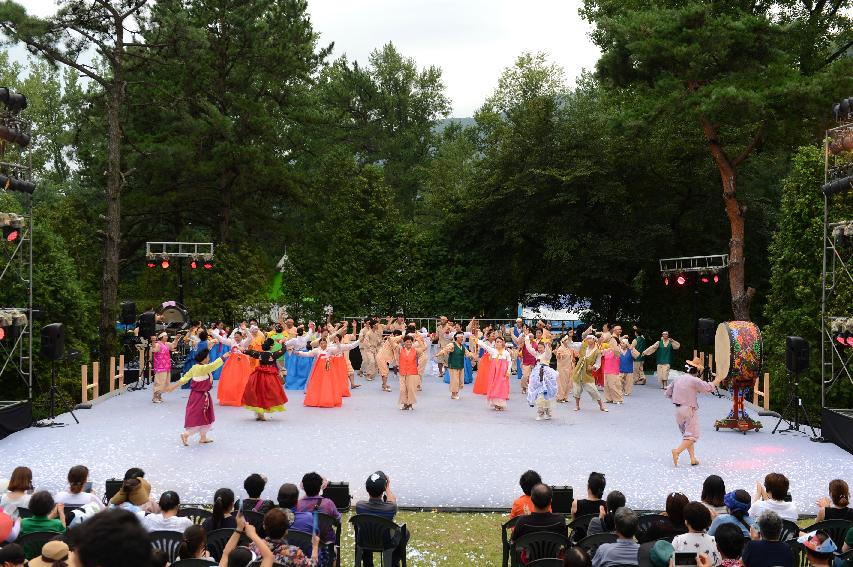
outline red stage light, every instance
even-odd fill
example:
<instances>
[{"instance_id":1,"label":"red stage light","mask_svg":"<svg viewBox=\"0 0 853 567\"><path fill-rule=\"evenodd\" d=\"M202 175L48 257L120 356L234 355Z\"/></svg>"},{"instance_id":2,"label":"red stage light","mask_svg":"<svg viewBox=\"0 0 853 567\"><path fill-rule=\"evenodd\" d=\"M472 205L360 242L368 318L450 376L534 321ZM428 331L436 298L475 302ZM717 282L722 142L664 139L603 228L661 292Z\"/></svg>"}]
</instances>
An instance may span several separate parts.
<instances>
[{"instance_id":1,"label":"red stage light","mask_svg":"<svg viewBox=\"0 0 853 567\"><path fill-rule=\"evenodd\" d=\"M664 283L667 287L669 285L670 281L668 277L665 277L664 279Z\"/></svg>"},{"instance_id":2,"label":"red stage light","mask_svg":"<svg viewBox=\"0 0 853 567\"><path fill-rule=\"evenodd\" d=\"M685 285L687 281L684 275L679 275L676 280L676 282L679 286L683 286Z\"/></svg>"},{"instance_id":3,"label":"red stage light","mask_svg":"<svg viewBox=\"0 0 853 567\"><path fill-rule=\"evenodd\" d=\"M206 269L212 269L213 267L213 266L212 262L206 262L203 264L203 268Z\"/></svg>"},{"instance_id":4,"label":"red stage light","mask_svg":"<svg viewBox=\"0 0 853 567\"><path fill-rule=\"evenodd\" d=\"M164 269L168 269L170 265L169 260L167 259L163 259L160 265Z\"/></svg>"},{"instance_id":5,"label":"red stage light","mask_svg":"<svg viewBox=\"0 0 853 567\"><path fill-rule=\"evenodd\" d=\"M196 260L192 260L190 265L192 269L196 269L198 266L198 264Z\"/></svg>"},{"instance_id":6,"label":"red stage light","mask_svg":"<svg viewBox=\"0 0 853 567\"><path fill-rule=\"evenodd\" d=\"M19 236L19 231L16 229L11 229L7 232L5 232L5 239L9 242L13 242L17 240Z\"/></svg>"},{"instance_id":7,"label":"red stage light","mask_svg":"<svg viewBox=\"0 0 853 567\"><path fill-rule=\"evenodd\" d=\"M157 265L152 261L148 261L147 263L147 267L149 268L153 268Z\"/></svg>"},{"instance_id":8,"label":"red stage light","mask_svg":"<svg viewBox=\"0 0 853 567\"><path fill-rule=\"evenodd\" d=\"M1 327L0 328L0 340L1 340L5 339L6 335L6 333L5 328Z\"/></svg>"},{"instance_id":9,"label":"red stage light","mask_svg":"<svg viewBox=\"0 0 853 567\"><path fill-rule=\"evenodd\" d=\"M710 279L706 276L702 276L701 278L701 282L704 284L706 284L710 282Z\"/></svg>"},{"instance_id":10,"label":"red stage light","mask_svg":"<svg viewBox=\"0 0 853 567\"><path fill-rule=\"evenodd\" d=\"M719 283L719 276L715 274L713 278L713 280L715 284Z\"/></svg>"}]
</instances>

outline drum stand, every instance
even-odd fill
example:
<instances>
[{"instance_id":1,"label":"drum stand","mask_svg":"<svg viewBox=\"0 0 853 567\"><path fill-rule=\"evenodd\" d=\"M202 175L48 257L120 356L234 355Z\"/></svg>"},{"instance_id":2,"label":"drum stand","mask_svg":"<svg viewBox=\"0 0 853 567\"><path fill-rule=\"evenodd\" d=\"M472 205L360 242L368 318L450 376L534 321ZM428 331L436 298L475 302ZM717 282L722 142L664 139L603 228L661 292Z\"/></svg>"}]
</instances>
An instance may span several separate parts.
<instances>
[{"instance_id":1,"label":"drum stand","mask_svg":"<svg viewBox=\"0 0 853 567\"><path fill-rule=\"evenodd\" d=\"M779 433L794 432L806 434L806 431L800 431L801 423L800 418L801 411L803 420L802 425L811 428L812 438L818 438L811 423L806 409L798 393L799 373L789 373L789 384L793 378L793 386L790 391L789 400L780 416L772 433L775 433L783 420L789 425L784 429L779 430Z\"/></svg>"},{"instance_id":2,"label":"drum stand","mask_svg":"<svg viewBox=\"0 0 853 567\"><path fill-rule=\"evenodd\" d=\"M761 422L750 418L746 412L744 407L745 393L746 389L734 383L732 389L732 395L733 407L732 411L728 417L715 422L715 430L718 431L722 428L725 429L731 429L740 431L745 435L747 431L752 430L757 431L762 428Z\"/></svg>"}]
</instances>

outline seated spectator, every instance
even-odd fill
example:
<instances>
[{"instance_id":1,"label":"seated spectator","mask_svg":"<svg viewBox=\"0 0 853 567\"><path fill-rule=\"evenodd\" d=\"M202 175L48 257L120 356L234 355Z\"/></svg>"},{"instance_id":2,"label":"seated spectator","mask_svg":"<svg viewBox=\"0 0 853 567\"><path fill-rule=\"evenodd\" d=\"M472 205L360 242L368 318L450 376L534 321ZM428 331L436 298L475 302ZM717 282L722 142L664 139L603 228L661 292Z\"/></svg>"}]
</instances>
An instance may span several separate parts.
<instances>
[{"instance_id":1,"label":"seated spectator","mask_svg":"<svg viewBox=\"0 0 853 567\"><path fill-rule=\"evenodd\" d=\"M748 514L751 503L751 496L744 490L736 490L725 495L724 500L728 512L717 516L713 521L708 531L708 534L716 537L716 530L722 525L727 524L731 524L740 528L744 538L749 537L749 531L755 521Z\"/></svg>"},{"instance_id":2,"label":"seated spectator","mask_svg":"<svg viewBox=\"0 0 853 567\"><path fill-rule=\"evenodd\" d=\"M64 505L55 503L50 493L46 491L38 491L30 497L29 507L32 517L22 519L21 524L20 536L36 532L51 532L64 533L66 529L64 511Z\"/></svg>"},{"instance_id":3,"label":"seated spectator","mask_svg":"<svg viewBox=\"0 0 853 567\"><path fill-rule=\"evenodd\" d=\"M674 554L673 544L665 540L657 540L651 548L649 556L649 563L654 567L670 567L671 560Z\"/></svg>"},{"instance_id":4,"label":"seated spectator","mask_svg":"<svg viewBox=\"0 0 853 567\"><path fill-rule=\"evenodd\" d=\"M849 508L850 494L848 485L844 480L836 479L829 482L829 497L825 497L817 502L819 509L817 514L816 521L839 519L853 521L853 509Z\"/></svg>"},{"instance_id":5,"label":"seated spectator","mask_svg":"<svg viewBox=\"0 0 853 567\"><path fill-rule=\"evenodd\" d=\"M654 522L644 534L640 534L638 541L644 543L661 539L670 539L687 532L687 528L684 523L684 509L689 502L685 494L673 492L668 495L665 506L665 512L662 514L668 518L664 521Z\"/></svg>"},{"instance_id":6,"label":"seated spectator","mask_svg":"<svg viewBox=\"0 0 853 567\"><path fill-rule=\"evenodd\" d=\"M673 540L673 547L675 552L694 552L698 554L708 555L712 565L718 566L721 562L714 537L710 536L705 533L711 524L711 512L703 503L694 501L687 504L684 509L684 521L689 533L676 536Z\"/></svg>"},{"instance_id":7,"label":"seated spectator","mask_svg":"<svg viewBox=\"0 0 853 567\"><path fill-rule=\"evenodd\" d=\"M390 484L390 478L381 471L377 471L369 476L364 484L369 496L369 500L357 502L355 508L356 514L375 515L393 521L397 512L396 497L391 491ZM393 550L392 562L395 566L400 564L403 553L410 536L409 532L405 531L397 548ZM366 567L373 567L373 553L365 553L362 564Z\"/></svg>"},{"instance_id":8,"label":"seated spectator","mask_svg":"<svg viewBox=\"0 0 853 567\"><path fill-rule=\"evenodd\" d=\"M0 507L0 545L1 545L7 542L14 542L20 531L20 519L13 519Z\"/></svg>"},{"instance_id":9,"label":"seated spectator","mask_svg":"<svg viewBox=\"0 0 853 567\"><path fill-rule=\"evenodd\" d=\"M529 470L521 475L519 482L523 494L514 501L512 507L510 514L510 518L526 514L532 513L533 509L533 505L530 498L530 492L535 485L542 483L542 479L536 471Z\"/></svg>"},{"instance_id":10,"label":"seated spectator","mask_svg":"<svg viewBox=\"0 0 853 567\"><path fill-rule=\"evenodd\" d=\"M134 467L126 471L121 489L111 498L110 504L114 506L119 506L133 512L155 513L160 511L156 503L151 498L151 485L144 477L144 472L141 468Z\"/></svg>"},{"instance_id":11,"label":"seated spectator","mask_svg":"<svg viewBox=\"0 0 853 567\"><path fill-rule=\"evenodd\" d=\"M547 485L541 483L534 486L531 492L531 499L533 506L533 512L519 517L512 535L512 540L517 541L526 534L543 531L550 531L565 536L569 535L564 515L550 512L552 499L552 489Z\"/></svg>"},{"instance_id":12,"label":"seated spectator","mask_svg":"<svg viewBox=\"0 0 853 567\"><path fill-rule=\"evenodd\" d=\"M312 512L316 511L327 514L339 520L340 520L340 514L335 505L331 500L320 495L328 483L325 479L315 472L311 472L304 475L302 481L302 486L305 496L298 501L296 507L298 511L305 512Z\"/></svg>"},{"instance_id":13,"label":"seated spectator","mask_svg":"<svg viewBox=\"0 0 853 567\"><path fill-rule=\"evenodd\" d=\"M54 567L66 565L70 557L70 548L66 542L53 540L46 543L42 546L41 554L28 562L28 567Z\"/></svg>"},{"instance_id":14,"label":"seated spectator","mask_svg":"<svg viewBox=\"0 0 853 567\"><path fill-rule=\"evenodd\" d=\"M74 552L72 556L71 567L149 567L151 563L151 546L148 536L135 514L123 509L111 509L95 515L80 526L71 531L71 535L74 542Z\"/></svg>"},{"instance_id":15,"label":"seated spectator","mask_svg":"<svg viewBox=\"0 0 853 567\"><path fill-rule=\"evenodd\" d=\"M837 551L837 546L826 532L819 530L804 535L796 540L805 548L808 563L810 567L829 567L832 565L835 551Z\"/></svg>"},{"instance_id":16,"label":"seated spectator","mask_svg":"<svg viewBox=\"0 0 853 567\"><path fill-rule=\"evenodd\" d=\"M614 515L616 510L626 505L626 497L619 491L611 491L608 495L606 501L606 507L601 505L599 517L592 519L587 530L587 535L591 535L615 531Z\"/></svg>"},{"instance_id":17,"label":"seated spectator","mask_svg":"<svg viewBox=\"0 0 853 567\"><path fill-rule=\"evenodd\" d=\"M265 488L267 481L266 477L256 473L253 473L246 478L243 487L249 497L242 501L241 509L244 511L253 511L264 514L274 506L273 502L269 500L261 499L261 495Z\"/></svg>"},{"instance_id":18,"label":"seated spectator","mask_svg":"<svg viewBox=\"0 0 853 567\"><path fill-rule=\"evenodd\" d=\"M606 543L601 545L596 552L592 560L593 567L612 567L622 565L638 565L639 544L634 541L639 522L636 514L630 508L620 507L614 514L615 529L617 538L617 543Z\"/></svg>"},{"instance_id":19,"label":"seated spectator","mask_svg":"<svg viewBox=\"0 0 853 567\"><path fill-rule=\"evenodd\" d=\"M24 553L23 548L16 544L8 544L0 548L0 567L24 567L26 560Z\"/></svg>"},{"instance_id":20,"label":"seated spectator","mask_svg":"<svg viewBox=\"0 0 853 567\"><path fill-rule=\"evenodd\" d=\"M279 489L277 499L279 508L287 509L294 513L294 520L289 530L302 532L311 534L313 528L313 514L309 512L297 512L296 507L299 497L299 489L295 484L289 483L285 483Z\"/></svg>"},{"instance_id":21,"label":"seated spectator","mask_svg":"<svg viewBox=\"0 0 853 567\"><path fill-rule=\"evenodd\" d=\"M8 484L7 491L0 499L0 505L6 513L14 519L18 519L19 515L17 511L18 506L27 508L33 489L32 478L32 471L27 467L16 467L13 471Z\"/></svg>"},{"instance_id":22,"label":"seated spectator","mask_svg":"<svg viewBox=\"0 0 853 567\"><path fill-rule=\"evenodd\" d=\"M219 567L247 567L254 559L253 552L245 547L237 547L242 534L250 539L261 558L260 567L273 567L274 561L274 556L270 548L263 539L259 537L254 526L246 521L242 514L238 514L236 518L237 526L225 546L219 563Z\"/></svg>"},{"instance_id":23,"label":"seated spectator","mask_svg":"<svg viewBox=\"0 0 853 567\"><path fill-rule=\"evenodd\" d=\"M715 538L717 549L721 558L721 567L742 567L741 555L746 541L741 530L737 525L731 523L727 523L719 526Z\"/></svg>"},{"instance_id":24,"label":"seated spectator","mask_svg":"<svg viewBox=\"0 0 853 567\"><path fill-rule=\"evenodd\" d=\"M718 515L728 513L724 504L724 497L726 493L725 484L722 478L717 475L710 475L704 480L700 500L712 513L712 519Z\"/></svg>"},{"instance_id":25,"label":"seated spectator","mask_svg":"<svg viewBox=\"0 0 853 567\"><path fill-rule=\"evenodd\" d=\"M169 556L164 550L153 549L151 553L151 558L150 567L169 567Z\"/></svg>"},{"instance_id":26,"label":"seated spectator","mask_svg":"<svg viewBox=\"0 0 853 567\"><path fill-rule=\"evenodd\" d=\"M746 544L742 556L742 562L747 567L793 567L793 556L791 549L787 543L780 541L783 525L781 517L777 513L768 510L758 517L750 532L751 541Z\"/></svg>"},{"instance_id":27,"label":"seated spectator","mask_svg":"<svg viewBox=\"0 0 853 567\"><path fill-rule=\"evenodd\" d=\"M219 488L214 495L214 503L212 513L212 517L204 520L202 526L208 533L215 530L222 529L236 529L236 520L233 514L234 510L235 497L232 490L228 488Z\"/></svg>"},{"instance_id":28,"label":"seated spectator","mask_svg":"<svg viewBox=\"0 0 853 567\"><path fill-rule=\"evenodd\" d=\"M180 502L178 494L173 491L167 491L162 494L159 500L160 513L146 515L142 520L142 524L149 532L158 531L172 531L183 533L192 525L192 519L178 516Z\"/></svg>"},{"instance_id":29,"label":"seated spectator","mask_svg":"<svg viewBox=\"0 0 853 567\"><path fill-rule=\"evenodd\" d=\"M769 473L765 478L763 487L760 483L756 483L756 493L753 499L753 503L748 514L754 518L760 517L764 511L769 510L777 513L781 518L794 522L798 521L798 510L796 504L787 500L791 497L788 492L789 484L788 478L779 473Z\"/></svg>"},{"instance_id":30,"label":"seated spectator","mask_svg":"<svg viewBox=\"0 0 853 567\"><path fill-rule=\"evenodd\" d=\"M853 529L848 529L846 534L844 540L841 551L843 553L847 553L853 549ZM853 567L853 560L849 560L845 561L840 561L841 564L840 567Z\"/></svg>"},{"instance_id":31,"label":"seated spectator","mask_svg":"<svg viewBox=\"0 0 853 567\"><path fill-rule=\"evenodd\" d=\"M566 550L563 561L563 567L592 567L592 561L588 553L582 548L577 545Z\"/></svg>"},{"instance_id":32,"label":"seated spectator","mask_svg":"<svg viewBox=\"0 0 853 567\"><path fill-rule=\"evenodd\" d=\"M77 507L81 507L92 504L99 510L103 509L103 505L101 501L91 490L91 486L86 491L89 474L88 468L82 465L75 465L69 471L67 477L69 488L67 491L61 491L56 494L55 501L68 506Z\"/></svg>"},{"instance_id":33,"label":"seated spectator","mask_svg":"<svg viewBox=\"0 0 853 567\"><path fill-rule=\"evenodd\" d=\"M605 475L597 472L593 472L589 475L587 487L587 499L575 499L572 504L571 514L573 520L580 516L593 514L598 515L601 506L605 504L602 499L606 485Z\"/></svg>"},{"instance_id":34,"label":"seated spectator","mask_svg":"<svg viewBox=\"0 0 853 567\"><path fill-rule=\"evenodd\" d=\"M307 557L300 548L289 544L286 539L286 535L293 518L291 511L280 508L274 508L265 514L263 522L264 530L268 536L263 541L273 554L274 562L280 565L290 567L308 567L314 565L319 557L319 537L315 535L312 538L312 557ZM260 549L260 545L254 542L248 548L257 555ZM242 530L248 528L243 522L241 517Z\"/></svg>"},{"instance_id":35,"label":"seated spectator","mask_svg":"<svg viewBox=\"0 0 853 567\"><path fill-rule=\"evenodd\" d=\"M207 543L206 532L202 526L196 525L191 525L183 532L183 539L178 549L178 557L180 560L195 559L200 559L212 562L216 562L211 557L206 547Z\"/></svg>"}]
</instances>

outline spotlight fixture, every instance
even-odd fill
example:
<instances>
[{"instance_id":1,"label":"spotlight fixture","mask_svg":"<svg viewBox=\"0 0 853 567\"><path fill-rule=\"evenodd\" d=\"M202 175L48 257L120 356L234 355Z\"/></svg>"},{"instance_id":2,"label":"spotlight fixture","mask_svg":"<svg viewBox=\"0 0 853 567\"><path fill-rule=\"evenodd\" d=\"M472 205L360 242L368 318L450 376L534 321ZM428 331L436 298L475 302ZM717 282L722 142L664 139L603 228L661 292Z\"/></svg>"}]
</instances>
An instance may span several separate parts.
<instances>
[{"instance_id":1,"label":"spotlight fixture","mask_svg":"<svg viewBox=\"0 0 853 567\"><path fill-rule=\"evenodd\" d=\"M214 267L212 261L205 261L203 265L203 268L208 270L213 268Z\"/></svg>"},{"instance_id":2,"label":"spotlight fixture","mask_svg":"<svg viewBox=\"0 0 853 567\"><path fill-rule=\"evenodd\" d=\"M14 213L0 213L0 227L2 227L2 231L3 239L8 242L16 242L20 237L22 230L26 223L25 218Z\"/></svg>"},{"instance_id":3,"label":"spotlight fixture","mask_svg":"<svg viewBox=\"0 0 853 567\"><path fill-rule=\"evenodd\" d=\"M681 274L679 274L676 279L676 282L678 286L685 286L687 282L687 279L685 275Z\"/></svg>"},{"instance_id":4,"label":"spotlight fixture","mask_svg":"<svg viewBox=\"0 0 853 567\"><path fill-rule=\"evenodd\" d=\"M821 187L823 193L828 197L837 194L846 194L853 184L853 176L848 176L828 182Z\"/></svg>"},{"instance_id":5,"label":"spotlight fixture","mask_svg":"<svg viewBox=\"0 0 853 567\"><path fill-rule=\"evenodd\" d=\"M152 260L148 260L147 265L148 268L152 268L156 267L156 263Z\"/></svg>"},{"instance_id":6,"label":"spotlight fixture","mask_svg":"<svg viewBox=\"0 0 853 567\"><path fill-rule=\"evenodd\" d=\"M664 277L664 285L669 287L670 281L669 277Z\"/></svg>"},{"instance_id":7,"label":"spotlight fixture","mask_svg":"<svg viewBox=\"0 0 853 567\"><path fill-rule=\"evenodd\" d=\"M6 87L0 87L0 103L6 106L7 110L12 114L16 114L27 108L27 99L25 95L12 91Z\"/></svg>"},{"instance_id":8,"label":"spotlight fixture","mask_svg":"<svg viewBox=\"0 0 853 567\"><path fill-rule=\"evenodd\" d=\"M164 257L160 263L161 268L165 269L169 269L170 263L168 257Z\"/></svg>"},{"instance_id":9,"label":"spotlight fixture","mask_svg":"<svg viewBox=\"0 0 853 567\"><path fill-rule=\"evenodd\" d=\"M14 176L9 175L6 173L0 173L0 187L8 191L13 191L31 194L35 191L35 184L29 181L23 180Z\"/></svg>"},{"instance_id":10,"label":"spotlight fixture","mask_svg":"<svg viewBox=\"0 0 853 567\"><path fill-rule=\"evenodd\" d=\"M713 282L716 284L718 284L720 280L719 276L718 274L714 274L713 278Z\"/></svg>"},{"instance_id":11,"label":"spotlight fixture","mask_svg":"<svg viewBox=\"0 0 853 567\"><path fill-rule=\"evenodd\" d=\"M195 270L196 269L198 268L198 262L196 258L192 258L190 264L191 269Z\"/></svg>"}]
</instances>

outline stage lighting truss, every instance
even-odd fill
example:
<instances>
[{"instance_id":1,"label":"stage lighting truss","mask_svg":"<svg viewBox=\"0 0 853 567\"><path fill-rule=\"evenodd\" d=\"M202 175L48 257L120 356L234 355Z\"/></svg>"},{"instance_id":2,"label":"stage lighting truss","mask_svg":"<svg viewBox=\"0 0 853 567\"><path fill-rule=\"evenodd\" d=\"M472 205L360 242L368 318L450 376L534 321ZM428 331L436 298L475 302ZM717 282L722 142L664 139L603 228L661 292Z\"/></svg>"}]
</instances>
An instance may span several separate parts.
<instances>
[{"instance_id":1,"label":"stage lighting truss","mask_svg":"<svg viewBox=\"0 0 853 567\"><path fill-rule=\"evenodd\" d=\"M146 242L146 261L149 268L159 266L164 269L168 269L171 265L171 259L189 259L191 269L203 268L208 269L213 269L214 247L213 243L171 242Z\"/></svg>"},{"instance_id":2,"label":"stage lighting truss","mask_svg":"<svg viewBox=\"0 0 853 567\"><path fill-rule=\"evenodd\" d=\"M704 278L708 279L708 283L719 283L719 274L729 266L729 258L728 254L718 255L684 257L660 259L659 264L661 276L679 285L689 284L691 279L698 277L700 282ZM679 278L683 278L684 282L680 282ZM717 276L716 281L713 276Z\"/></svg>"},{"instance_id":3,"label":"stage lighting truss","mask_svg":"<svg viewBox=\"0 0 853 567\"><path fill-rule=\"evenodd\" d=\"M23 216L13 213L0 213L0 229L2 232L3 240L7 242L16 242L20 240L23 231L26 226L26 220Z\"/></svg>"}]
</instances>

